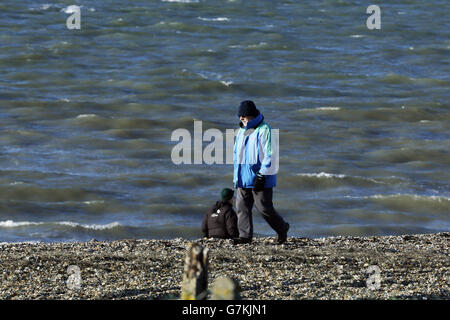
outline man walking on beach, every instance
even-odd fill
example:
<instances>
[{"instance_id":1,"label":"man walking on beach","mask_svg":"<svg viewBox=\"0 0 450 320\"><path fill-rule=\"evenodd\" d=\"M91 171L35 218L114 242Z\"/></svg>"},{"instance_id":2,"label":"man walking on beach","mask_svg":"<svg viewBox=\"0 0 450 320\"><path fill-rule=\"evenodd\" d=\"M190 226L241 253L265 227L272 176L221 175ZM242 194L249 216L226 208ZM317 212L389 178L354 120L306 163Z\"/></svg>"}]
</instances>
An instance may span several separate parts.
<instances>
[{"instance_id":1,"label":"man walking on beach","mask_svg":"<svg viewBox=\"0 0 450 320\"><path fill-rule=\"evenodd\" d=\"M278 213L274 208L272 201L273 189L276 185L276 167L273 163L275 154L272 154L272 140L271 127L265 122L263 116L256 107L253 101L248 100L241 102L238 113L240 121L240 129L236 137L234 148L234 174L233 181L237 192L236 205L238 221L239 238L233 240L234 244L252 243L253 231L252 208L254 204L263 217L277 234L276 243L281 244L287 240L287 234L289 226Z\"/></svg>"}]
</instances>

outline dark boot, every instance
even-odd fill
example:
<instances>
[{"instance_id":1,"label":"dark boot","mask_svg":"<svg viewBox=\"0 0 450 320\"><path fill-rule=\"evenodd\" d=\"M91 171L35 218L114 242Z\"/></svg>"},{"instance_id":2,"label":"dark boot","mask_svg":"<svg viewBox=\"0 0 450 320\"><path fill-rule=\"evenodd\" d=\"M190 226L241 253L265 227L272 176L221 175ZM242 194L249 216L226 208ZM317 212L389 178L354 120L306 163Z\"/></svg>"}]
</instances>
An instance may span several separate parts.
<instances>
[{"instance_id":1,"label":"dark boot","mask_svg":"<svg viewBox=\"0 0 450 320\"><path fill-rule=\"evenodd\" d=\"M243 244L250 244L252 242L252 238L248 238L238 237L240 238L235 238L233 239L233 243L234 245Z\"/></svg>"},{"instance_id":2,"label":"dark boot","mask_svg":"<svg viewBox=\"0 0 450 320\"><path fill-rule=\"evenodd\" d=\"M283 233L277 235L276 242L278 244L282 244L286 242L287 240L287 233L289 229L290 226L289 223L286 223L285 225L285 229Z\"/></svg>"}]
</instances>

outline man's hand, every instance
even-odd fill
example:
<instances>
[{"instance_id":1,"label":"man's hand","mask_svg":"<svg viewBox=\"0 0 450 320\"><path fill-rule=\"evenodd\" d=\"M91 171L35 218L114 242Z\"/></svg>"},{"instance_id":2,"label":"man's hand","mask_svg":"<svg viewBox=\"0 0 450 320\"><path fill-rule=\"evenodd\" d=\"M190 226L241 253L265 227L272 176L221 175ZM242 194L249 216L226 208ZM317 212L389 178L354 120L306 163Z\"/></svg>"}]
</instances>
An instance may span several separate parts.
<instances>
[{"instance_id":1,"label":"man's hand","mask_svg":"<svg viewBox=\"0 0 450 320\"><path fill-rule=\"evenodd\" d=\"M254 183L254 187L253 190L256 191L262 191L264 189L265 183L265 177L259 173L257 173L256 176Z\"/></svg>"}]
</instances>

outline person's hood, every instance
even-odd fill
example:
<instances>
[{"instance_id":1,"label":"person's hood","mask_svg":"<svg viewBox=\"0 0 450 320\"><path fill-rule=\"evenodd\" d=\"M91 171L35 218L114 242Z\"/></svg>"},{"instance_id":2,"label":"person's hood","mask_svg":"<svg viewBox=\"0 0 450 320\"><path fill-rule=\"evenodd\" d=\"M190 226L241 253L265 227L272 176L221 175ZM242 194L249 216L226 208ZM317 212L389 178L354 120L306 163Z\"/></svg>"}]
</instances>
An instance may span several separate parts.
<instances>
[{"instance_id":1,"label":"person's hood","mask_svg":"<svg viewBox=\"0 0 450 320\"><path fill-rule=\"evenodd\" d=\"M244 127L242 122L240 120L239 126L244 129L249 130L247 129L252 129L256 128L261 124L264 119L264 117L261 113L253 119L249 122L248 122L246 127Z\"/></svg>"},{"instance_id":2,"label":"person's hood","mask_svg":"<svg viewBox=\"0 0 450 320\"><path fill-rule=\"evenodd\" d=\"M221 200L219 200L219 202L218 200L214 206L214 211L215 211L220 208L223 207L228 207L226 206L232 207L232 206L229 202Z\"/></svg>"}]
</instances>

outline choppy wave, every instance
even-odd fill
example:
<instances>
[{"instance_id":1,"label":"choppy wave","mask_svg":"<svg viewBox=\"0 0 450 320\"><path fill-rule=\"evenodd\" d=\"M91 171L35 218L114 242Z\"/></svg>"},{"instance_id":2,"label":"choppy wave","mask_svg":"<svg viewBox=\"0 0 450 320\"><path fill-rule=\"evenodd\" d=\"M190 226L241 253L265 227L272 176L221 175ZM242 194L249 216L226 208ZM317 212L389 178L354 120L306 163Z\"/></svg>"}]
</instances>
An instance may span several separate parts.
<instances>
[{"instance_id":1,"label":"choppy wave","mask_svg":"<svg viewBox=\"0 0 450 320\"><path fill-rule=\"evenodd\" d=\"M65 225L63 226L69 226L75 228L79 227L87 229L98 230L103 230L116 228L122 226L119 222L113 222L106 224L103 225L99 224L89 224L89 225L72 222L62 221L64 222L58 222L53 224Z\"/></svg>"},{"instance_id":2,"label":"choppy wave","mask_svg":"<svg viewBox=\"0 0 450 320\"><path fill-rule=\"evenodd\" d=\"M16 222L12 220L7 220L5 221L0 221L0 227L5 228L10 228L25 227L43 225L48 225L46 226L55 225L66 226L74 228L79 228L95 230L104 230L116 228L122 226L119 222L112 222L104 225L100 224L83 224L69 221L53 222L38 222L22 221Z\"/></svg>"},{"instance_id":3,"label":"choppy wave","mask_svg":"<svg viewBox=\"0 0 450 320\"><path fill-rule=\"evenodd\" d=\"M29 6L28 10L33 11L48 11L46 10L55 11L59 11L64 9L64 6L61 4L55 4L45 3L47 4L33 5Z\"/></svg>"},{"instance_id":4,"label":"choppy wave","mask_svg":"<svg viewBox=\"0 0 450 320\"><path fill-rule=\"evenodd\" d=\"M441 202L450 202L450 197L440 196L428 196L412 194L395 194L393 195L376 195L370 196L368 197L376 199L395 198L410 198L416 200L426 200Z\"/></svg>"},{"instance_id":5,"label":"choppy wave","mask_svg":"<svg viewBox=\"0 0 450 320\"><path fill-rule=\"evenodd\" d=\"M191 239L198 238L202 235L198 226L186 225L179 225L171 223L158 226L138 226L124 225L117 222L113 222L105 224L85 224L69 221L49 222L15 221L9 220L4 221L0 221L1 239L8 242L39 241L51 242L56 241L87 241L93 238L100 240L108 240L129 238L152 239L166 239L176 237L180 237Z\"/></svg>"},{"instance_id":6,"label":"choppy wave","mask_svg":"<svg viewBox=\"0 0 450 320\"><path fill-rule=\"evenodd\" d=\"M104 116L96 114L78 114L75 118L71 118L67 120L69 125L88 128L97 131L101 130L122 129L145 129L150 130L155 127L161 127L164 121L155 119L136 118L114 117ZM176 120L177 122L180 120Z\"/></svg>"},{"instance_id":7,"label":"choppy wave","mask_svg":"<svg viewBox=\"0 0 450 320\"><path fill-rule=\"evenodd\" d=\"M57 202L76 201L80 202L93 201L93 194L98 194L96 201L101 197L102 192L87 189L80 186L75 186L59 187L48 188L37 185L22 183L23 184L18 184L6 186L0 186L0 199L7 200L33 201L46 202Z\"/></svg>"},{"instance_id":8,"label":"choppy wave","mask_svg":"<svg viewBox=\"0 0 450 320\"><path fill-rule=\"evenodd\" d=\"M401 200L424 201L430 201L440 203L445 203L450 205L450 197L433 195L428 195L406 194L389 194L385 195L381 194L374 194L376 195L372 195L357 197L347 196L348 198L363 199L387 200L394 200L398 199Z\"/></svg>"},{"instance_id":9,"label":"choppy wave","mask_svg":"<svg viewBox=\"0 0 450 320\"><path fill-rule=\"evenodd\" d=\"M7 220L5 221L0 221L0 227L7 228L13 228L18 227L29 226L40 225L44 223L40 222L31 222L25 221L19 222L15 222L11 220Z\"/></svg>"},{"instance_id":10,"label":"choppy wave","mask_svg":"<svg viewBox=\"0 0 450 320\"><path fill-rule=\"evenodd\" d=\"M441 121L447 116L439 111L439 104L428 108L401 104L393 107L382 107L363 109L353 109L349 108L332 106L311 108L304 108L298 109L298 117L307 117L311 115L325 115L330 119L349 122L364 121L386 121L387 123L404 122L417 122L425 120L432 121Z\"/></svg>"},{"instance_id":11,"label":"choppy wave","mask_svg":"<svg viewBox=\"0 0 450 320\"><path fill-rule=\"evenodd\" d=\"M73 13L78 12L77 7L78 6L72 5L69 6L61 10L62 11L67 14L69 14Z\"/></svg>"},{"instance_id":12,"label":"choppy wave","mask_svg":"<svg viewBox=\"0 0 450 320\"><path fill-rule=\"evenodd\" d=\"M433 166L437 163L440 163L444 165L449 165L449 155L448 151L444 150L436 149L429 149L413 147L401 147L399 148L382 149L370 152L364 155L369 159L373 159L389 163L414 163L421 164L427 166Z\"/></svg>"},{"instance_id":13,"label":"choppy wave","mask_svg":"<svg viewBox=\"0 0 450 320\"><path fill-rule=\"evenodd\" d=\"M388 84L430 84L434 85L449 86L450 82L445 80L433 78L418 78L410 77L398 74L394 74L390 73L382 77L380 80L381 81Z\"/></svg>"},{"instance_id":14,"label":"choppy wave","mask_svg":"<svg viewBox=\"0 0 450 320\"><path fill-rule=\"evenodd\" d=\"M299 173L296 175L301 176L309 177L326 178L342 178L349 177L343 174L334 174L322 172L319 173Z\"/></svg>"},{"instance_id":15,"label":"choppy wave","mask_svg":"<svg viewBox=\"0 0 450 320\"><path fill-rule=\"evenodd\" d=\"M372 201L380 205L384 208L394 211L398 211L410 213L417 213L427 215L437 215L441 216L450 213L450 197L435 195L404 194L398 193L396 194L377 194L365 196L345 196L345 198Z\"/></svg>"},{"instance_id":16,"label":"choppy wave","mask_svg":"<svg viewBox=\"0 0 450 320\"><path fill-rule=\"evenodd\" d=\"M379 178L375 179L369 177L355 176L343 174L337 174L331 173L322 172L318 173L298 173L294 176L284 178L288 183L292 183L299 187L308 189L309 188L322 190L323 189L337 187L347 185L357 187L367 187L385 185L393 182L397 179L389 178Z\"/></svg>"},{"instance_id":17,"label":"choppy wave","mask_svg":"<svg viewBox=\"0 0 450 320\"><path fill-rule=\"evenodd\" d=\"M47 3L43 4L37 5L32 5L28 7L28 10L33 11L55 11L63 12L67 14L74 13L75 11L75 5L71 5L67 6L65 4L55 3ZM92 8L87 8L82 5L77 6L82 10L86 9L91 12L95 12L96 9L91 7Z\"/></svg>"}]
</instances>

